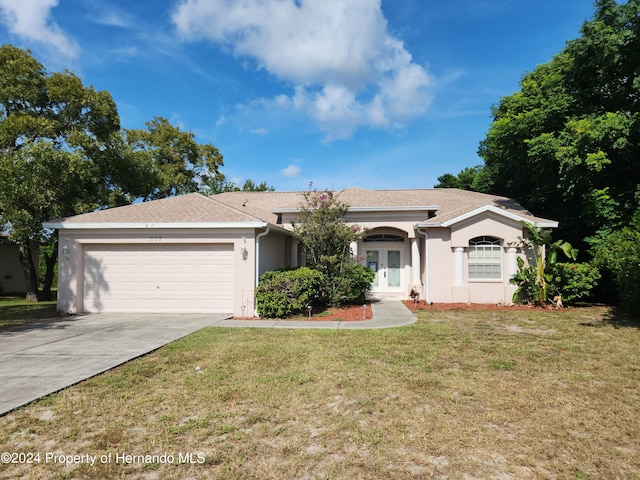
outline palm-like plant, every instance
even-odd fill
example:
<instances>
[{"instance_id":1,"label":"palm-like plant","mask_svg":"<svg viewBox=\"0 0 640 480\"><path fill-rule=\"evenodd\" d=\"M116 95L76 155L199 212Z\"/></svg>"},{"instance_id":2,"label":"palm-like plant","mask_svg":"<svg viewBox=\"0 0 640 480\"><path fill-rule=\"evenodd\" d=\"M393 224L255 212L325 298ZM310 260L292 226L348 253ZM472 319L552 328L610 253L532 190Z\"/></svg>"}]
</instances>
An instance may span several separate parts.
<instances>
[{"instance_id":1,"label":"palm-like plant","mask_svg":"<svg viewBox=\"0 0 640 480\"><path fill-rule=\"evenodd\" d=\"M549 271L550 267L557 262L558 252L562 252L569 258L575 261L579 252L569 243L561 240L551 243L551 229L543 230L528 222L522 222L527 235L522 241L522 247L530 249L532 256L532 260L528 265L521 257L517 259L518 271L515 277L510 280L511 284L519 285L513 296L513 302L524 301L532 302L538 305L543 305L547 302L549 295L549 284L552 280L552 275Z\"/></svg>"}]
</instances>

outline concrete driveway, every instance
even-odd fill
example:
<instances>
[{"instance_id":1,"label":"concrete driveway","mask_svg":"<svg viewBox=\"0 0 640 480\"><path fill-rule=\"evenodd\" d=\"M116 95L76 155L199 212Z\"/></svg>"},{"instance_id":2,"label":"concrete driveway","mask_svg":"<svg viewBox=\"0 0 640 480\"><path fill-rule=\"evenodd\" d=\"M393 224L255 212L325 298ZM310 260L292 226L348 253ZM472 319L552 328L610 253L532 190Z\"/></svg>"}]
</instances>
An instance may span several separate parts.
<instances>
[{"instance_id":1,"label":"concrete driveway","mask_svg":"<svg viewBox=\"0 0 640 480\"><path fill-rule=\"evenodd\" d=\"M97 315L86 314L48 321L0 332L0 415L42 397L110 369L127 361L145 354L204 327L216 324L231 316L223 314L104 314Z\"/></svg>"}]
</instances>

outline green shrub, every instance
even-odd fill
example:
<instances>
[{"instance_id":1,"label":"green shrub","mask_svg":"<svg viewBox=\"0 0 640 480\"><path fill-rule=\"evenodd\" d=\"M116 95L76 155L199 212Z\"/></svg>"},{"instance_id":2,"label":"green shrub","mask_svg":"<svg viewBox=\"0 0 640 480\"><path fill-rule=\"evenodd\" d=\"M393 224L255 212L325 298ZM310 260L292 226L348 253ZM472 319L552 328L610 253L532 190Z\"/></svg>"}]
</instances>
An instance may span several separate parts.
<instances>
[{"instance_id":1,"label":"green shrub","mask_svg":"<svg viewBox=\"0 0 640 480\"><path fill-rule=\"evenodd\" d=\"M327 306L340 306L364 303L366 294L369 290L375 277L375 273L372 269L358 264L354 260L346 261L335 265L330 262L325 262L314 267L324 274L326 280L323 286L322 293L322 299ZM337 268L330 270L327 267L333 265Z\"/></svg>"},{"instance_id":2,"label":"green shrub","mask_svg":"<svg viewBox=\"0 0 640 480\"><path fill-rule=\"evenodd\" d=\"M551 266L550 271L552 276L551 287L552 292L556 292L561 294L563 302L570 303L576 300L589 297L591 291L597 284L601 276L599 269L591 263L557 263Z\"/></svg>"},{"instance_id":3,"label":"green shrub","mask_svg":"<svg viewBox=\"0 0 640 480\"><path fill-rule=\"evenodd\" d=\"M268 318L282 318L306 311L308 306L317 304L318 296L324 283L324 277L321 272L307 267L290 270L266 271L260 278L256 293L256 306L260 316Z\"/></svg>"},{"instance_id":4,"label":"green shrub","mask_svg":"<svg viewBox=\"0 0 640 480\"><path fill-rule=\"evenodd\" d=\"M637 315L640 310L640 211L638 208L630 225L610 234L605 241L595 249L595 262L611 272L616 285L621 308Z\"/></svg>"}]
</instances>

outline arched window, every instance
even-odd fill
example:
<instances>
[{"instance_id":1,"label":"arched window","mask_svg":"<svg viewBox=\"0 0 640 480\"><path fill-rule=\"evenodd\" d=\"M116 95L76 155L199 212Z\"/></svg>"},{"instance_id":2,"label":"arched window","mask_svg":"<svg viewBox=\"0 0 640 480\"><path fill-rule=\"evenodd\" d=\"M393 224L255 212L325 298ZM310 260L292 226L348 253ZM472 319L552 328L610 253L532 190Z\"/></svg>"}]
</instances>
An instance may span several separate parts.
<instances>
[{"instance_id":1,"label":"arched window","mask_svg":"<svg viewBox=\"0 0 640 480\"><path fill-rule=\"evenodd\" d=\"M469 240L468 257L468 278L471 280L498 280L502 279L502 251L501 240L497 238L488 236L481 236Z\"/></svg>"},{"instance_id":2,"label":"arched window","mask_svg":"<svg viewBox=\"0 0 640 480\"><path fill-rule=\"evenodd\" d=\"M397 243L404 242L404 238L402 236L390 234L375 234L364 237L363 242L392 242Z\"/></svg>"}]
</instances>

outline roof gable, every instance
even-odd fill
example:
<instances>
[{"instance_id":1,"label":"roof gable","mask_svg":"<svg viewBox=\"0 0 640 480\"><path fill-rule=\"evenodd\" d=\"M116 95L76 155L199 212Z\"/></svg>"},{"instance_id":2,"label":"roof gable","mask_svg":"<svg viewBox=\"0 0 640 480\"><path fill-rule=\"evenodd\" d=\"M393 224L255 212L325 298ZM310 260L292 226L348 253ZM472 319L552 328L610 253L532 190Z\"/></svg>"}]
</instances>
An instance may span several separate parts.
<instances>
[{"instance_id":1,"label":"roof gable","mask_svg":"<svg viewBox=\"0 0 640 480\"><path fill-rule=\"evenodd\" d=\"M554 228L558 226L557 222L549 220L536 218L530 215L526 216L506 210L505 208L498 208L492 205L486 205L454 217L449 220L440 223L434 222L425 222L423 226L434 226L434 224L443 227L450 227L464 221L488 212L498 215L517 222L528 222L533 223L537 226L541 227Z\"/></svg>"}]
</instances>

